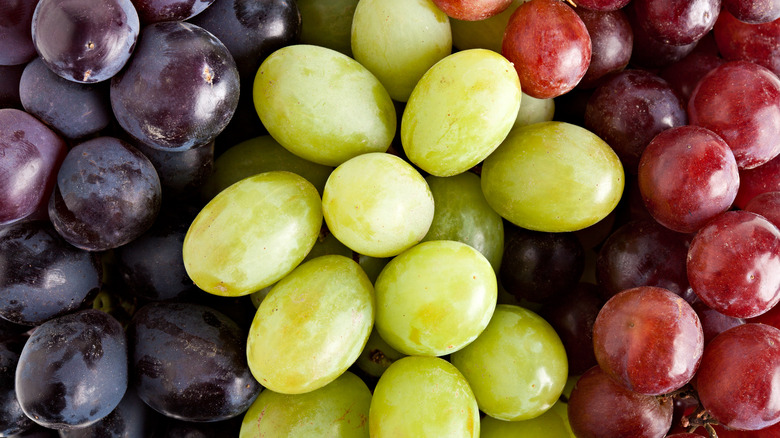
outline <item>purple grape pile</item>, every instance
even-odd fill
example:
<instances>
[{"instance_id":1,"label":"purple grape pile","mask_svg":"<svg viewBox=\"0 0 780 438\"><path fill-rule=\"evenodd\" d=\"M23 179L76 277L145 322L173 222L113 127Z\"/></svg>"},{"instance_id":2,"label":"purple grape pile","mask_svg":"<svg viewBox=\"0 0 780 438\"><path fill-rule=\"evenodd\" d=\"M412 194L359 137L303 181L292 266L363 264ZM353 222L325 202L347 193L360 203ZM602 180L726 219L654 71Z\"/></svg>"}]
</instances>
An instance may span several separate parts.
<instances>
[{"instance_id":1,"label":"purple grape pile","mask_svg":"<svg viewBox=\"0 0 780 438\"><path fill-rule=\"evenodd\" d=\"M0 0L0 437L481 437L685 437L758 438L780 436L780 78L780 0Z\"/></svg>"}]
</instances>

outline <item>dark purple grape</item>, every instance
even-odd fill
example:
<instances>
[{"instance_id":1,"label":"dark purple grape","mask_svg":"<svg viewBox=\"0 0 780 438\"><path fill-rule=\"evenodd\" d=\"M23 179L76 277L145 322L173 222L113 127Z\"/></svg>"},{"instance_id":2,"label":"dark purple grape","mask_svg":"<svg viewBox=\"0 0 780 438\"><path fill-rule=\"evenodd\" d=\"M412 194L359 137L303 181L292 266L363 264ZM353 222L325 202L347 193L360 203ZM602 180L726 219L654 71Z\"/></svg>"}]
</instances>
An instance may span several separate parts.
<instances>
[{"instance_id":1,"label":"dark purple grape","mask_svg":"<svg viewBox=\"0 0 780 438\"><path fill-rule=\"evenodd\" d=\"M610 73L621 71L627 66L630 59L633 45L633 32L624 12L620 10L600 12L577 7L575 10L587 28L591 39L592 49L591 60L587 71L577 87L584 88L592 88L597 86L602 82L604 77Z\"/></svg>"},{"instance_id":2,"label":"dark purple grape","mask_svg":"<svg viewBox=\"0 0 780 438\"><path fill-rule=\"evenodd\" d=\"M152 226L161 206L161 188L158 176L151 162L139 151L121 140L110 137L99 137L80 144L70 150L58 173L56 187L49 204L49 217L57 230L70 244L91 251L103 251L121 246L140 236Z\"/></svg>"},{"instance_id":3,"label":"dark purple grape","mask_svg":"<svg viewBox=\"0 0 780 438\"><path fill-rule=\"evenodd\" d=\"M227 316L209 307L183 303L151 303L138 310L127 329L131 345L131 361L135 386L140 397L155 410L167 416L187 421L218 421L238 416L247 409L259 393L261 387L250 373L245 352L246 334Z\"/></svg>"},{"instance_id":4,"label":"dark purple grape","mask_svg":"<svg viewBox=\"0 0 780 438\"><path fill-rule=\"evenodd\" d=\"M136 11L130 0L40 0L35 10L32 22L32 36L37 52L47 66L56 74L66 79L78 82L90 83L103 81L109 79L122 69L132 54L140 29L140 22Z\"/></svg>"},{"instance_id":5,"label":"dark purple grape","mask_svg":"<svg viewBox=\"0 0 780 438\"><path fill-rule=\"evenodd\" d=\"M25 415L17 399L15 387L15 372L19 358L19 351L8 344L9 343L0 343L0 436L5 437L23 432L33 427L34 423L30 418Z\"/></svg>"},{"instance_id":6,"label":"dark purple grape","mask_svg":"<svg viewBox=\"0 0 780 438\"><path fill-rule=\"evenodd\" d=\"M703 76L726 61L717 55L695 51L682 59L667 66L658 73L661 78L667 81L671 88L678 93L684 106L685 107L695 87Z\"/></svg>"},{"instance_id":7,"label":"dark purple grape","mask_svg":"<svg viewBox=\"0 0 780 438\"><path fill-rule=\"evenodd\" d=\"M23 109L20 96L19 87L19 83L26 64L21 64L19 65L6 66L0 65L0 109L7 108Z\"/></svg>"},{"instance_id":8,"label":"dark purple grape","mask_svg":"<svg viewBox=\"0 0 780 438\"><path fill-rule=\"evenodd\" d=\"M700 300L696 300L691 304L699 317L702 326L705 346L720 333L733 327L744 324L745 320L741 318L736 318L725 315L709 307Z\"/></svg>"},{"instance_id":9,"label":"dark purple grape","mask_svg":"<svg viewBox=\"0 0 780 438\"><path fill-rule=\"evenodd\" d=\"M147 24L164 21L180 21L188 19L202 12L212 4L215 0L131 0L135 7L142 22Z\"/></svg>"},{"instance_id":10,"label":"dark purple grape","mask_svg":"<svg viewBox=\"0 0 780 438\"><path fill-rule=\"evenodd\" d=\"M200 188L213 171L214 165L214 142L199 146L183 151L175 151L155 149L137 141L131 141L152 163L157 171L163 190L163 194L179 200L198 198L200 194Z\"/></svg>"},{"instance_id":11,"label":"dark purple grape","mask_svg":"<svg viewBox=\"0 0 780 438\"><path fill-rule=\"evenodd\" d=\"M89 426L112 412L120 402L128 386L128 352L126 338L121 326L113 317L101 311L89 309L50 320L40 325L32 334L22 350L16 372L16 384L18 400L25 413L38 424L55 429L66 429Z\"/></svg>"},{"instance_id":12,"label":"dark purple grape","mask_svg":"<svg viewBox=\"0 0 780 438\"><path fill-rule=\"evenodd\" d=\"M36 54L30 30L33 16L38 0L0 0L0 65L16 65L23 64L35 58Z\"/></svg>"},{"instance_id":13,"label":"dark purple grape","mask_svg":"<svg viewBox=\"0 0 780 438\"><path fill-rule=\"evenodd\" d=\"M678 46L682 46L694 43L700 39L713 28L721 6L721 0L634 0L633 5L636 16L637 22L647 33L652 38L663 43Z\"/></svg>"},{"instance_id":14,"label":"dark purple grape","mask_svg":"<svg viewBox=\"0 0 780 438\"><path fill-rule=\"evenodd\" d=\"M12 223L24 219L45 216L39 214L48 202L49 196L56 180L56 173L67 152L66 144L60 137L44 124L24 111L7 108L0 110L0 225Z\"/></svg>"},{"instance_id":15,"label":"dark purple grape","mask_svg":"<svg viewBox=\"0 0 780 438\"><path fill-rule=\"evenodd\" d=\"M27 65L21 78L19 86L21 102L25 110L56 130L66 138L77 139L94 134L107 127L113 119L113 115L108 97L108 83L91 84L79 83L64 79L51 71L44 63L41 58L37 58Z\"/></svg>"},{"instance_id":16,"label":"dark purple grape","mask_svg":"<svg viewBox=\"0 0 780 438\"><path fill-rule=\"evenodd\" d=\"M163 150L181 151L209 143L223 130L233 115L238 102L239 92L239 78L234 61L225 46L213 35L202 28L186 22L160 22L145 27L141 34L135 53L125 69L112 79L110 93L111 104L117 120L123 129L139 141L151 147Z\"/></svg>"},{"instance_id":17,"label":"dark purple grape","mask_svg":"<svg viewBox=\"0 0 780 438\"><path fill-rule=\"evenodd\" d=\"M714 27L713 32L718 48L724 58L731 61L736 60L744 60L753 62L767 68L777 75L780 75L780 18L761 24L750 24L740 21L727 11L723 10L720 15Z\"/></svg>"},{"instance_id":18,"label":"dark purple grape","mask_svg":"<svg viewBox=\"0 0 780 438\"><path fill-rule=\"evenodd\" d=\"M92 425L86 427L60 431L60 438L147 438L151 436L155 429L159 428L164 418L147 406L138 396L132 387L128 387L127 391L118 406L108 415Z\"/></svg>"},{"instance_id":19,"label":"dark purple grape","mask_svg":"<svg viewBox=\"0 0 780 438\"><path fill-rule=\"evenodd\" d=\"M0 230L0 288L3 292L0 296L0 317L17 324L32 326L38 325L50 319L79 309L95 296L101 286L102 274L102 265L97 256L72 246L62 239L49 222L36 221L15 224Z\"/></svg>"},{"instance_id":20,"label":"dark purple grape","mask_svg":"<svg viewBox=\"0 0 780 438\"><path fill-rule=\"evenodd\" d=\"M753 24L759 24L771 22L780 18L780 1L776 0L723 0L723 5L726 10L741 22Z\"/></svg>"}]
</instances>

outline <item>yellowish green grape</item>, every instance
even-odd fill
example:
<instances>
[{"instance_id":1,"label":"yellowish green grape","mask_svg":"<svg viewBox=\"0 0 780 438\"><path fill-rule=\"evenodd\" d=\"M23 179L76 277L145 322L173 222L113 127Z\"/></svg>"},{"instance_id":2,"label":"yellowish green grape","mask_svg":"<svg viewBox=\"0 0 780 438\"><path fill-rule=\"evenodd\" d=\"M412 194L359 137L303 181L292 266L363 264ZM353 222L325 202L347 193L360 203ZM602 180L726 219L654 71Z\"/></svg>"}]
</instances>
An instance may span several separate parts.
<instances>
[{"instance_id":1,"label":"yellowish green grape","mask_svg":"<svg viewBox=\"0 0 780 438\"><path fill-rule=\"evenodd\" d=\"M345 245L358 253L374 257L390 257L398 254L421 241L429 229L434 213L434 201L429 188L423 177L410 165L397 156L384 153L370 153L353 158L336 168L331 174L326 184L322 201L324 217L330 231Z\"/></svg>"},{"instance_id":2,"label":"yellowish green grape","mask_svg":"<svg viewBox=\"0 0 780 438\"><path fill-rule=\"evenodd\" d=\"M469 171L458 175L447 177L428 176L426 180L434 197L435 208L433 221L429 230L423 241L442 240L452 240L466 243L481 252L488 260L496 271L500 268L504 247L503 219L489 206L483 195L479 177Z\"/></svg>"},{"instance_id":3,"label":"yellowish green grape","mask_svg":"<svg viewBox=\"0 0 780 438\"><path fill-rule=\"evenodd\" d=\"M190 226L183 243L183 260L188 275L199 288L212 294L224 296L238 296L250 294L276 282L295 268L312 248L322 226L321 200L314 186L298 174L282 171L274 171L260 174L241 180L218 194L200 212Z\"/></svg>"},{"instance_id":4,"label":"yellowish green grape","mask_svg":"<svg viewBox=\"0 0 780 438\"><path fill-rule=\"evenodd\" d=\"M360 265L364 270L373 284L376 280L381 271L386 265L390 260L390 258L378 258L356 253L358 258L357 260Z\"/></svg>"},{"instance_id":5,"label":"yellowish green grape","mask_svg":"<svg viewBox=\"0 0 780 438\"><path fill-rule=\"evenodd\" d=\"M501 144L516 120L521 101L521 87L515 68L507 59L495 52L483 49L472 49L455 53L441 60L427 71L416 85L403 112L401 127L401 141L409 160L427 172L436 176L450 176L462 173L482 161Z\"/></svg>"},{"instance_id":6,"label":"yellowish green grape","mask_svg":"<svg viewBox=\"0 0 780 438\"><path fill-rule=\"evenodd\" d=\"M374 322L374 292L371 283L358 264L349 258L337 255L329 255L316 258L301 265L277 284L260 304L250 328L247 344L247 356L250 370L259 383L273 391L288 394L300 394L318 389L333 381L353 364L365 346Z\"/></svg>"},{"instance_id":7,"label":"yellowish green grape","mask_svg":"<svg viewBox=\"0 0 780 438\"><path fill-rule=\"evenodd\" d=\"M430 0L360 0L353 17L351 38L353 57L378 77L393 99L402 102L406 102L416 84L426 71L438 61L451 53L452 39L448 15L443 12Z\"/></svg>"},{"instance_id":8,"label":"yellowish green grape","mask_svg":"<svg viewBox=\"0 0 780 438\"><path fill-rule=\"evenodd\" d=\"M374 328L364 348L355 364L363 371L369 375L375 377L380 377L389 366L397 360L406 356L393 348L382 339L378 332Z\"/></svg>"},{"instance_id":9,"label":"yellowish green grape","mask_svg":"<svg viewBox=\"0 0 780 438\"><path fill-rule=\"evenodd\" d=\"M453 438L468 437L475 438L480 436L480 423L478 407L469 385L457 369L445 360L433 357L408 356L393 363L380 378L375 388L369 412L369 420L370 434L372 438L396 437L434 438Z\"/></svg>"},{"instance_id":10,"label":"yellowish green grape","mask_svg":"<svg viewBox=\"0 0 780 438\"><path fill-rule=\"evenodd\" d=\"M396 115L394 105L386 90L373 74L355 60L335 50L311 45L294 45L279 49L267 57L260 66L254 81L253 94L255 107L263 124L271 135L284 147L296 155L313 162L329 166L336 166L353 157L367 152L385 152L390 145L396 131Z\"/></svg>"},{"instance_id":11,"label":"yellowish green grape","mask_svg":"<svg viewBox=\"0 0 780 438\"><path fill-rule=\"evenodd\" d=\"M488 326L476 340L461 350L452 354L451 361L461 372L469 383L477 399L480 409L488 415L497 419L512 421L528 420L539 416L551 408L558 400L567 381L568 373L567 357L562 342L552 327L537 314L518 306L498 305Z\"/></svg>"},{"instance_id":12,"label":"yellowish green grape","mask_svg":"<svg viewBox=\"0 0 780 438\"><path fill-rule=\"evenodd\" d=\"M520 108L518 112L516 120L513 127L524 126L553 120L555 111L555 102L553 98L543 99L536 98L523 93L522 95Z\"/></svg>"},{"instance_id":13,"label":"yellowish green grape","mask_svg":"<svg viewBox=\"0 0 780 438\"><path fill-rule=\"evenodd\" d=\"M532 230L550 232L576 231L597 223L614 209L621 197L624 185L624 171L620 161L611 147L597 136L584 128L563 122L544 122L513 129L501 146L485 160L482 167L481 182L484 195L491 207L504 218L521 227Z\"/></svg>"},{"instance_id":14,"label":"yellowish green grape","mask_svg":"<svg viewBox=\"0 0 780 438\"><path fill-rule=\"evenodd\" d=\"M453 41L453 45L461 50L480 48L488 49L501 54L503 36L511 15L525 0L514 0L508 8L502 12L486 19L475 21L467 21L451 19L451 25Z\"/></svg>"},{"instance_id":15,"label":"yellowish green grape","mask_svg":"<svg viewBox=\"0 0 780 438\"><path fill-rule=\"evenodd\" d=\"M380 274L375 284L377 305L376 329L385 341L395 349L405 354L439 356L455 352L472 342L485 328L490 320L496 305L497 293L496 275L487 259L475 249L461 242L449 241L432 241L421 243L391 260Z\"/></svg>"},{"instance_id":16,"label":"yellowish green grape","mask_svg":"<svg viewBox=\"0 0 780 438\"><path fill-rule=\"evenodd\" d=\"M239 438L258 438L277 437L300 438L322 437L335 438L369 438L368 420L369 410L372 396L370 390L360 378L347 371L335 380L322 388L303 394L282 394L269 390L263 391L249 408L243 418Z\"/></svg>"},{"instance_id":17,"label":"yellowish green grape","mask_svg":"<svg viewBox=\"0 0 780 438\"><path fill-rule=\"evenodd\" d=\"M302 43L321 46L336 50L348 56L352 56L351 43L351 31L353 15L359 0L297 0L296 4L300 12L302 25L300 39Z\"/></svg>"},{"instance_id":18,"label":"yellowish green grape","mask_svg":"<svg viewBox=\"0 0 780 438\"><path fill-rule=\"evenodd\" d=\"M556 412L551 409L539 416L532 419L521 421L505 421L496 419L489 416L483 417L481 421L481 438L515 438L519 437L526 438L571 438L571 437L564 421Z\"/></svg>"}]
</instances>

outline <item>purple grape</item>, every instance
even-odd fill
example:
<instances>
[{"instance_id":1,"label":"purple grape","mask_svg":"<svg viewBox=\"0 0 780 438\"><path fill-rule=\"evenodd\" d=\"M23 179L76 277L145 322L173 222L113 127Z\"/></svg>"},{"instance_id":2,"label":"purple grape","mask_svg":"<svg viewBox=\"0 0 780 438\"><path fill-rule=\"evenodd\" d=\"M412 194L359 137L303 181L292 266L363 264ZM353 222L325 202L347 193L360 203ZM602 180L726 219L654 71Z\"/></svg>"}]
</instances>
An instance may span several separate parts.
<instances>
[{"instance_id":1,"label":"purple grape","mask_svg":"<svg viewBox=\"0 0 780 438\"><path fill-rule=\"evenodd\" d=\"M630 22L634 35L634 44L632 49L631 64L643 68L652 69L664 67L681 59L693 51L696 45L696 41L686 45L673 45L657 40L650 35L639 22L636 16L633 3L631 3L624 9Z\"/></svg>"},{"instance_id":2,"label":"purple grape","mask_svg":"<svg viewBox=\"0 0 780 438\"><path fill-rule=\"evenodd\" d=\"M33 427L34 424L30 418L26 416L18 402L16 394L14 374L19 358L19 351L8 343L0 343L0 435L5 437L23 432Z\"/></svg>"},{"instance_id":3,"label":"purple grape","mask_svg":"<svg viewBox=\"0 0 780 438\"><path fill-rule=\"evenodd\" d=\"M33 16L38 0L0 0L0 65L16 65L23 64L35 58L36 54L30 30Z\"/></svg>"},{"instance_id":4,"label":"purple grape","mask_svg":"<svg viewBox=\"0 0 780 438\"><path fill-rule=\"evenodd\" d=\"M582 8L576 8L575 10L587 28L591 38L592 48L591 60L587 71L585 75L577 86L581 88L594 88L602 82L604 77L610 73L621 71L627 66L630 59L633 45L633 32L626 16L622 10L608 11L594 11Z\"/></svg>"},{"instance_id":5,"label":"purple grape","mask_svg":"<svg viewBox=\"0 0 780 438\"><path fill-rule=\"evenodd\" d=\"M200 13L210 6L215 0L131 0L135 7L142 22L147 24L164 21L179 21L186 20Z\"/></svg>"},{"instance_id":6,"label":"purple grape","mask_svg":"<svg viewBox=\"0 0 780 438\"><path fill-rule=\"evenodd\" d=\"M138 396L136 392L132 387L128 387L127 391L118 406L108 415L92 425L86 427L60 431L60 438L148 438L159 424L162 423L163 418L146 405Z\"/></svg>"},{"instance_id":7,"label":"purple grape","mask_svg":"<svg viewBox=\"0 0 780 438\"><path fill-rule=\"evenodd\" d=\"M25 63L20 65L6 66L0 65L0 108L13 108L22 110L23 109L20 97L19 84L21 77L25 67Z\"/></svg>"}]
</instances>

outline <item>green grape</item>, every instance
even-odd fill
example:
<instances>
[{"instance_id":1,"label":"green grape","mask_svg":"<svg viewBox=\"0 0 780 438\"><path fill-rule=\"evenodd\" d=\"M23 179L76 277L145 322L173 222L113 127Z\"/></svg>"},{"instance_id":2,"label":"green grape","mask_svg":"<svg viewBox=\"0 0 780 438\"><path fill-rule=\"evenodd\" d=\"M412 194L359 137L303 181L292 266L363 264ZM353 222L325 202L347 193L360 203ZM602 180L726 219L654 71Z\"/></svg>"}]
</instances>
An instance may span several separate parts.
<instances>
[{"instance_id":1,"label":"green grape","mask_svg":"<svg viewBox=\"0 0 780 438\"><path fill-rule=\"evenodd\" d=\"M507 59L495 52L483 49L472 49L455 53L441 60L427 71L416 85L403 112L401 124L401 142L409 160L427 172L436 176L450 176L462 173L482 161L501 144L516 120L521 101L521 87L515 68Z\"/></svg>"},{"instance_id":2,"label":"green grape","mask_svg":"<svg viewBox=\"0 0 780 438\"><path fill-rule=\"evenodd\" d=\"M410 165L397 156L384 153L369 153L351 159L335 169L326 183L322 201L324 217L330 231L343 243L357 253L375 257L390 257L398 254L419 242L428 231L434 214L434 201L429 188L423 177Z\"/></svg>"},{"instance_id":3,"label":"green grape","mask_svg":"<svg viewBox=\"0 0 780 438\"><path fill-rule=\"evenodd\" d=\"M277 283L258 308L250 328L246 349L250 371L263 386L276 392L288 394L298 394L315 390L333 381L353 364L365 346L374 322L374 291L370 281L357 263L347 257L336 255L325 255L302 264L287 276Z\"/></svg>"},{"instance_id":4,"label":"green grape","mask_svg":"<svg viewBox=\"0 0 780 438\"><path fill-rule=\"evenodd\" d=\"M250 407L243 417L239 438L283 437L294 438L326 437L333 438L369 438L368 417L372 394L364 382L357 376L347 371L334 381L319 389L303 394L283 394L268 390L263 391Z\"/></svg>"},{"instance_id":5,"label":"green grape","mask_svg":"<svg viewBox=\"0 0 780 438\"><path fill-rule=\"evenodd\" d=\"M279 49L267 57L261 65L255 78L253 90L254 104L261 121L271 135L285 148L296 155L310 161L329 166L336 166L353 157L367 152L383 152L388 149L395 134L397 119L393 102L385 89L373 74L355 60L332 49L309 45L293 45Z\"/></svg>"},{"instance_id":6,"label":"green grape","mask_svg":"<svg viewBox=\"0 0 780 438\"><path fill-rule=\"evenodd\" d=\"M430 0L361 0L356 8L352 23L351 41L354 58L374 74L386 88L392 98L401 102L406 102L416 84L427 70L438 61L451 53L452 39L448 15L443 12Z\"/></svg>"},{"instance_id":7,"label":"green grape","mask_svg":"<svg viewBox=\"0 0 780 438\"><path fill-rule=\"evenodd\" d=\"M523 93L522 95L520 108L515 122L513 128L553 120L555 111L555 102L553 98L541 99L530 96Z\"/></svg>"},{"instance_id":8,"label":"green grape","mask_svg":"<svg viewBox=\"0 0 780 438\"><path fill-rule=\"evenodd\" d=\"M382 258L372 257L361 254L354 253L357 255L358 259L357 261L364 270L373 284L376 280L381 271L391 259L389 258Z\"/></svg>"},{"instance_id":9,"label":"green grape","mask_svg":"<svg viewBox=\"0 0 780 438\"><path fill-rule=\"evenodd\" d=\"M533 312L518 306L498 305L488 326L476 340L451 356L451 361L465 377L473 390L481 410L488 415L497 419L512 421L526 420L537 417L550 409L559 398L567 381L568 373L567 357L562 342L550 324Z\"/></svg>"},{"instance_id":10,"label":"green grape","mask_svg":"<svg viewBox=\"0 0 780 438\"><path fill-rule=\"evenodd\" d=\"M199 288L212 294L224 296L238 296L250 294L276 282L295 268L313 247L322 226L322 215L320 198L314 186L299 175L284 171L274 171L263 173L244 179L221 192L204 207L192 223L183 242L183 260L188 275Z\"/></svg>"},{"instance_id":11,"label":"green grape","mask_svg":"<svg viewBox=\"0 0 780 438\"><path fill-rule=\"evenodd\" d=\"M442 240L452 240L466 243L481 252L488 260L496 273L500 267L503 253L504 235L502 218L490 207L483 195L479 177L471 172L465 172L456 176L446 177L427 176L426 180L434 197L435 208L433 221L429 230L423 241Z\"/></svg>"},{"instance_id":12,"label":"green grape","mask_svg":"<svg viewBox=\"0 0 780 438\"><path fill-rule=\"evenodd\" d=\"M351 42L351 31L353 15L359 0L297 0L296 4L300 12L302 25L300 39L301 43L326 47L340 52L348 56L352 57Z\"/></svg>"},{"instance_id":13,"label":"green grape","mask_svg":"<svg viewBox=\"0 0 780 438\"><path fill-rule=\"evenodd\" d=\"M510 6L502 12L486 19L477 21L464 21L455 19L451 19L451 27L452 31L453 45L459 49L464 50L478 48L488 49L496 52L501 53L502 44L504 32L508 24L511 15L525 0L514 0Z\"/></svg>"},{"instance_id":14,"label":"green grape","mask_svg":"<svg viewBox=\"0 0 780 438\"><path fill-rule=\"evenodd\" d=\"M489 416L483 417L481 421L481 438L514 438L518 437L529 438L569 438L573 436L569 432L563 419L554 411L551 409L539 416L532 419L521 421L505 421L496 419Z\"/></svg>"},{"instance_id":15,"label":"green grape","mask_svg":"<svg viewBox=\"0 0 780 438\"><path fill-rule=\"evenodd\" d=\"M356 365L367 374L374 377L380 377L390 365L399 359L406 356L393 348L385 341L381 337L375 328L371 333L367 342L363 350L357 360Z\"/></svg>"},{"instance_id":16,"label":"green grape","mask_svg":"<svg viewBox=\"0 0 780 438\"><path fill-rule=\"evenodd\" d=\"M269 135L265 135L244 141L229 148L214 161L214 171L204 185L202 189L206 198L210 199L229 186L247 177L268 171L283 170L298 174L312 183L321 195L326 181L333 167L317 164L301 158L289 152Z\"/></svg>"},{"instance_id":17,"label":"green grape","mask_svg":"<svg viewBox=\"0 0 780 438\"><path fill-rule=\"evenodd\" d=\"M581 127L563 122L544 122L513 129L499 148L485 160L482 167L481 182L484 195L491 207L505 219L523 228L547 232L563 232L580 230L598 222L614 209L621 197L624 185L624 174L622 164L610 146L593 133Z\"/></svg>"},{"instance_id":18,"label":"green grape","mask_svg":"<svg viewBox=\"0 0 780 438\"><path fill-rule=\"evenodd\" d=\"M432 241L421 243L391 260L379 276L375 284L377 304L376 328L384 340L395 349L405 354L439 356L455 352L472 342L485 329L495 308L497 297L497 286L496 275L487 259L475 249L461 242L449 241Z\"/></svg>"},{"instance_id":19,"label":"green grape","mask_svg":"<svg viewBox=\"0 0 780 438\"><path fill-rule=\"evenodd\" d=\"M479 437L480 433L479 411L473 394L467 382L454 366L442 359L433 357L407 356L393 363L380 378L375 388L369 412L370 437L375 438L391 437L440 438Z\"/></svg>"}]
</instances>

